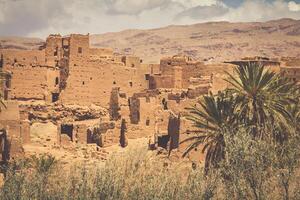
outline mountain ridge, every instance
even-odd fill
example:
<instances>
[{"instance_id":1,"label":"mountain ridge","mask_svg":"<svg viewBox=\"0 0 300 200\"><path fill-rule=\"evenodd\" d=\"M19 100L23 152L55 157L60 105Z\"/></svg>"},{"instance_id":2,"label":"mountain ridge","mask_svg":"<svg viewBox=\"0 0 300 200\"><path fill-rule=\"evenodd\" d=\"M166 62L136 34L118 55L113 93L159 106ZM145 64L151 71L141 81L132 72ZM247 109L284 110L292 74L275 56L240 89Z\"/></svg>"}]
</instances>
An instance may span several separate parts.
<instances>
[{"instance_id":1,"label":"mountain ridge","mask_svg":"<svg viewBox=\"0 0 300 200\"><path fill-rule=\"evenodd\" d=\"M285 18L263 22L208 22L189 25L170 25L165 27L150 29L129 29L118 32L112 32L100 34L90 34L90 42L92 47L104 47L113 48L116 53L128 55L133 54L139 56L146 62L154 63L159 61L160 57L170 56L176 54L184 54L199 60L209 60L217 62L238 59L249 56L279 57L283 56L300 57L300 20ZM19 38L15 40L13 37L5 40L0 36L0 48L36 49L43 44L43 40L39 39L24 38L24 42Z\"/></svg>"}]
</instances>

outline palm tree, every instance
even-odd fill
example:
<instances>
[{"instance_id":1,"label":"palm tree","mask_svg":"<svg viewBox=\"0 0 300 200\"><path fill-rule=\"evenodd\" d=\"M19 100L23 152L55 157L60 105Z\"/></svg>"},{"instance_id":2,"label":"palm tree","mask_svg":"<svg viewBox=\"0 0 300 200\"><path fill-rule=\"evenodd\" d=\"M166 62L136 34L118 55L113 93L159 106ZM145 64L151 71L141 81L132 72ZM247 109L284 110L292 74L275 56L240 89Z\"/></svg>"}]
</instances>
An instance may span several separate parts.
<instances>
[{"instance_id":1,"label":"palm tree","mask_svg":"<svg viewBox=\"0 0 300 200\"><path fill-rule=\"evenodd\" d=\"M249 127L250 127L252 134L256 137L263 139L263 138L272 136L272 134L266 135L271 132L269 128L274 129L279 126L279 122L282 125L288 125L287 119L289 118L289 112L287 112L286 107L292 100L291 95L296 89L293 83L272 71L267 70L261 63L255 62L250 62L236 67L234 71L237 76L227 73L229 77L227 80L232 86L231 92L235 96L236 104L235 111L238 115L239 121Z\"/></svg>"},{"instance_id":2,"label":"palm tree","mask_svg":"<svg viewBox=\"0 0 300 200\"><path fill-rule=\"evenodd\" d=\"M186 118L192 121L197 130L193 131L196 135L181 142L181 143L190 141L191 143L183 154L184 157L193 149L204 143L203 152L206 152L205 167L206 171L211 166L217 166L220 161L224 158L225 150L224 134L235 134L239 127L246 127L251 134L256 138L263 139L270 138L279 141L286 140L291 132L289 128L296 124L295 120L299 120L299 106L293 109L288 109L288 105L296 105L296 100L299 96L298 88L290 81L280 75L266 69L259 63L249 63L235 67L235 75L228 74L229 78L226 80L231 84L232 88L226 90L215 96L211 94L203 97L198 103L201 107L194 106L188 109L190 113Z\"/></svg>"},{"instance_id":3,"label":"palm tree","mask_svg":"<svg viewBox=\"0 0 300 200\"><path fill-rule=\"evenodd\" d=\"M201 144L204 144L202 151L204 153L206 153L205 164L206 172L211 166L215 167L224 157L224 151L225 147L224 138L224 134L228 133L228 130L232 130L233 134L236 127L234 111L234 98L226 92L219 92L218 95L214 95L211 93L203 97L198 103L199 106L195 105L190 108L186 108L189 112L187 119L193 122L193 126L197 129L193 131L190 131L196 135L184 140L180 143L191 142L185 151L183 157L190 153L190 151L196 148Z\"/></svg>"}]
</instances>

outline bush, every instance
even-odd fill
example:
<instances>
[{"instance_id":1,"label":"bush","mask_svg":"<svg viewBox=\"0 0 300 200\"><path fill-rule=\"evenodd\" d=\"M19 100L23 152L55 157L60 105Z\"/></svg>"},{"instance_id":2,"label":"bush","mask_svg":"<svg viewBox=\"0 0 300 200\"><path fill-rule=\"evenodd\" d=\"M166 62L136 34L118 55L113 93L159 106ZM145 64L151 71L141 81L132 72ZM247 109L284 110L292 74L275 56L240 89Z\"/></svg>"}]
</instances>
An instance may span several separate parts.
<instances>
[{"instance_id":1,"label":"bush","mask_svg":"<svg viewBox=\"0 0 300 200\"><path fill-rule=\"evenodd\" d=\"M101 162L93 166L82 163L69 167L63 166L51 156L47 155L26 159L12 163L6 169L5 183L0 190L0 199L9 200L17 199L22 200L28 199L37 200L44 199L67 200L80 199L84 200L93 199L114 200L139 199L148 200L172 199L176 200L189 199L280 199L299 199L299 171L297 162L287 162L279 157L277 146L260 141L254 141L245 134L238 133L229 140L225 136L226 146L226 157L219 167L210 171L204 176L203 167L192 168L191 163L172 163L164 158L157 157L154 152L139 148L133 149L129 148L122 152L111 155L105 163ZM296 143L291 144L287 143L284 151L293 155L286 158L290 161L298 155L293 147ZM288 180L288 197L284 192L284 185L281 180ZM279 176L286 171L291 173Z\"/></svg>"}]
</instances>

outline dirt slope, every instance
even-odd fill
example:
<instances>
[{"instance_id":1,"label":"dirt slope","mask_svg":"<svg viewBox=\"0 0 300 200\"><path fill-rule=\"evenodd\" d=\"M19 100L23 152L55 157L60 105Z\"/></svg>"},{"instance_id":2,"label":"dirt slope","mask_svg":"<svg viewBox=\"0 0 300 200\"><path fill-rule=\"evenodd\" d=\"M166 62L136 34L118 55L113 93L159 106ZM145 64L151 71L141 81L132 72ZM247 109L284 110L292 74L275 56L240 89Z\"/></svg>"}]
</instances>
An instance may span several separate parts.
<instances>
[{"instance_id":1,"label":"dirt slope","mask_svg":"<svg viewBox=\"0 0 300 200\"><path fill-rule=\"evenodd\" d=\"M284 19L279 20L260 23L242 23L214 22L190 25L182 26L170 26L162 28L149 30L127 30L120 32L95 35L91 35L91 42L93 46L102 47L113 47L117 52L129 54L135 54L143 58L144 61L158 61L160 57L170 55L184 53L199 59L209 59L215 61L220 61L233 59L237 59L242 57L259 55L260 56L276 57L281 56L300 56L300 20Z\"/></svg>"},{"instance_id":2,"label":"dirt slope","mask_svg":"<svg viewBox=\"0 0 300 200\"><path fill-rule=\"evenodd\" d=\"M161 57L171 55L183 53L200 60L209 60L217 62L227 60L237 59L248 56L265 56L269 57L296 56L300 57L300 20L283 19L265 22L238 23L220 22L213 22L190 25L174 26L170 26L156 29L144 30L127 30L119 32L91 35L91 44L95 47L109 47L114 48L116 52L124 54L134 54L141 57L146 62L158 62ZM0 48L36 49L43 44L43 40L39 39L31 38L0 37Z\"/></svg>"}]
</instances>

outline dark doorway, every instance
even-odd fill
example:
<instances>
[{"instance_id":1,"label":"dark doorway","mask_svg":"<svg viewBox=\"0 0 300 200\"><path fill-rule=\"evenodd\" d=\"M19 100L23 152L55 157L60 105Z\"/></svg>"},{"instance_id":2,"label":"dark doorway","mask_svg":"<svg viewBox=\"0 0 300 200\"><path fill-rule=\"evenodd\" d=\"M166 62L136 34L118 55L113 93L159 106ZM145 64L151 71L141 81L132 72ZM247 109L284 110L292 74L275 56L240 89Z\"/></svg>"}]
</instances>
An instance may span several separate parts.
<instances>
[{"instance_id":1,"label":"dark doorway","mask_svg":"<svg viewBox=\"0 0 300 200\"><path fill-rule=\"evenodd\" d=\"M161 135L163 136L158 136L158 146L163 148L167 149L168 144L170 137L169 135Z\"/></svg>"},{"instance_id":2,"label":"dark doorway","mask_svg":"<svg viewBox=\"0 0 300 200\"><path fill-rule=\"evenodd\" d=\"M163 108L164 110L168 110L168 107L167 102L165 98L163 98L162 101Z\"/></svg>"},{"instance_id":3,"label":"dark doorway","mask_svg":"<svg viewBox=\"0 0 300 200\"><path fill-rule=\"evenodd\" d=\"M59 93L52 93L52 102L55 102L59 100Z\"/></svg>"},{"instance_id":4,"label":"dark doorway","mask_svg":"<svg viewBox=\"0 0 300 200\"><path fill-rule=\"evenodd\" d=\"M73 141L73 125L71 124L63 124L65 125L61 125L61 134L65 134L65 135L69 136L70 140Z\"/></svg>"}]
</instances>

